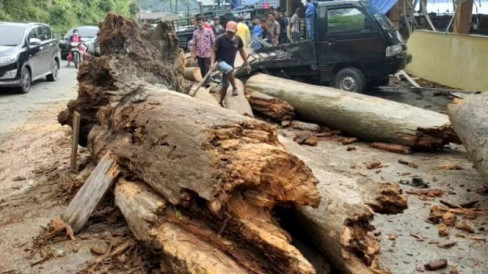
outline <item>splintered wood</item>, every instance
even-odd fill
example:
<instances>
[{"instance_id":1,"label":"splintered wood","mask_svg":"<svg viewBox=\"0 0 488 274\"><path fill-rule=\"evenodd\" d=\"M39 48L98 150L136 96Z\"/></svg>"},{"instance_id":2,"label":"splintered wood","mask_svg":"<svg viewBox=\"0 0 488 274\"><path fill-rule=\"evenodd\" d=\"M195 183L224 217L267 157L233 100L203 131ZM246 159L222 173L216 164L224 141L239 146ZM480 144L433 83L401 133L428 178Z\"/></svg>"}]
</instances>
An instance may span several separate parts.
<instances>
[{"instance_id":1,"label":"splintered wood","mask_svg":"<svg viewBox=\"0 0 488 274\"><path fill-rule=\"evenodd\" d=\"M63 214L62 219L72 227L74 232L77 233L86 223L88 219L107 191L118 175L120 171L118 166L110 153L107 153L100 161L96 168L88 178L71 202Z\"/></svg>"}]
</instances>

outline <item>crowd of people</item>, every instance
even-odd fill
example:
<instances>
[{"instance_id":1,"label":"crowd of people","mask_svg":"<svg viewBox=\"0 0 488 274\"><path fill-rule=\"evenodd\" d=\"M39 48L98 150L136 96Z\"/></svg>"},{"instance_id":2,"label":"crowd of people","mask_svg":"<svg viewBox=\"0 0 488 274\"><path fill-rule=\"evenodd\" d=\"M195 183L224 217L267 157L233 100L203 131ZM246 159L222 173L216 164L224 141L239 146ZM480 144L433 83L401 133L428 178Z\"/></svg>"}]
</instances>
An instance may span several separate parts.
<instances>
[{"instance_id":1,"label":"crowd of people","mask_svg":"<svg viewBox=\"0 0 488 274\"><path fill-rule=\"evenodd\" d=\"M200 16L197 16L194 21L196 28L193 34L193 45L191 51L192 56L197 60L202 76L204 76L210 71L214 69L219 70L223 75L220 102L221 106L229 86L232 86L232 95L238 95L238 91L236 87L233 73L235 57L238 51L244 61L244 66L250 70L244 48L249 47L255 49L262 46L262 41L275 46L285 43L293 42L297 42L302 39L301 34L302 24L300 19L301 9L297 8L294 14L289 18L285 17L282 8L278 8L264 17L257 17L253 19L251 27L245 23L243 17L239 17L236 21L222 22L221 18L217 17L213 18L212 23ZM313 40L313 29L312 20L315 8L311 2L311 0L307 0L305 15L305 20L307 27L307 35L309 39ZM209 85L208 79L204 85ZM259 38L260 42L252 38Z\"/></svg>"}]
</instances>

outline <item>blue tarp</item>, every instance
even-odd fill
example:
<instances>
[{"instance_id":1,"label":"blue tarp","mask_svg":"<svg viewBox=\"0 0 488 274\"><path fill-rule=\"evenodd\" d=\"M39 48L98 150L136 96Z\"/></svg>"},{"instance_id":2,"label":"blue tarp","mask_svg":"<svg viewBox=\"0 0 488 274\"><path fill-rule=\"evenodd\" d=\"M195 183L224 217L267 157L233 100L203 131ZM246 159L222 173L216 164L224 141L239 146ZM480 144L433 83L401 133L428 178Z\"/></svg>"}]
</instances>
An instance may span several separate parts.
<instances>
[{"instance_id":1,"label":"blue tarp","mask_svg":"<svg viewBox=\"0 0 488 274\"><path fill-rule=\"evenodd\" d=\"M381 13L385 14L396 4L398 0L369 0L369 2L377 8Z\"/></svg>"}]
</instances>

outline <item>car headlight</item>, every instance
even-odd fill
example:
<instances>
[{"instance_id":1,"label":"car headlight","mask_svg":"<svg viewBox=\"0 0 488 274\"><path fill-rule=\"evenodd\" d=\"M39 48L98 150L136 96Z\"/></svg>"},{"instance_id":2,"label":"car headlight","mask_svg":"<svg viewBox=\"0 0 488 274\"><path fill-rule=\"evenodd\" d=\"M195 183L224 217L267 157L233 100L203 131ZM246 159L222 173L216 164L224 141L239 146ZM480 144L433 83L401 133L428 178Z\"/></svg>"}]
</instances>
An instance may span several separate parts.
<instances>
[{"instance_id":1,"label":"car headlight","mask_svg":"<svg viewBox=\"0 0 488 274\"><path fill-rule=\"evenodd\" d=\"M18 57L18 53L14 53L4 56L0 56L0 64L3 65L10 64L16 62Z\"/></svg>"},{"instance_id":2,"label":"car headlight","mask_svg":"<svg viewBox=\"0 0 488 274\"><path fill-rule=\"evenodd\" d=\"M396 44L398 45L393 45L386 48L386 57L389 57L394 56L402 52L403 50L402 45L400 44Z\"/></svg>"}]
</instances>

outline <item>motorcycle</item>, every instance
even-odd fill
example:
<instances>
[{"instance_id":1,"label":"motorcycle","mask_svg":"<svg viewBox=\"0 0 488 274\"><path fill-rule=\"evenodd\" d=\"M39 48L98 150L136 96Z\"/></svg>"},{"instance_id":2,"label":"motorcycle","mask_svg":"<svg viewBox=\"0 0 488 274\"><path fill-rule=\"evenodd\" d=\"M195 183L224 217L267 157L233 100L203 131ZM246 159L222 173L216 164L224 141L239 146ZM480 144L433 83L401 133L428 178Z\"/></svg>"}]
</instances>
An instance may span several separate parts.
<instances>
[{"instance_id":1,"label":"motorcycle","mask_svg":"<svg viewBox=\"0 0 488 274\"><path fill-rule=\"evenodd\" d=\"M69 42L70 50L68 57L68 61L73 61L75 65L75 68L78 68L79 64L85 60L87 56L86 53L86 46L82 44L84 43L78 42Z\"/></svg>"}]
</instances>

